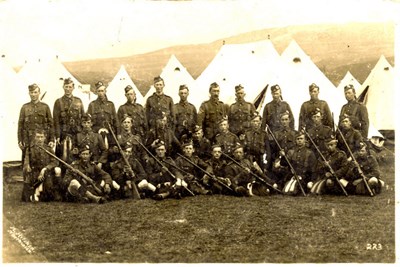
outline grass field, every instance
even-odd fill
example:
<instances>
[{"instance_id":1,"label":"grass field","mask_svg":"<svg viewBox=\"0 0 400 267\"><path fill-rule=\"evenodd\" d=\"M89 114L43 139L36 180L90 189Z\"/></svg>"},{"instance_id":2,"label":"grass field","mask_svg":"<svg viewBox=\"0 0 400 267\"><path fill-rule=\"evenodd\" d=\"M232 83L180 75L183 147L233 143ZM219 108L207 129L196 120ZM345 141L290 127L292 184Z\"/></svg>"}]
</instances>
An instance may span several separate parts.
<instances>
[{"instance_id":1,"label":"grass field","mask_svg":"<svg viewBox=\"0 0 400 267\"><path fill-rule=\"evenodd\" d=\"M147 199L138 201L126 200L110 202L103 205L63 203L20 203L21 183L4 183L3 188L3 263L26 262L139 263L147 262L152 263L346 263L394 263L396 259L395 254L395 216L394 163L391 159L381 167L388 188L375 197L361 196L323 196L293 197L277 195L266 197L240 198L229 196L199 196L178 200L172 199L161 201Z\"/></svg>"}]
</instances>

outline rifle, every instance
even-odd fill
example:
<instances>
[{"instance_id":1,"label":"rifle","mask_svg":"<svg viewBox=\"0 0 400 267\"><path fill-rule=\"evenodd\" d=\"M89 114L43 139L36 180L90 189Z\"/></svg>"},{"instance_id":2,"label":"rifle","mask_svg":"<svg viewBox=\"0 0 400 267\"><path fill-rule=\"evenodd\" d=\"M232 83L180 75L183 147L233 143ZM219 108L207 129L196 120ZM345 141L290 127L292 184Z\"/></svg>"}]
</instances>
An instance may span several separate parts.
<instances>
[{"instance_id":1,"label":"rifle","mask_svg":"<svg viewBox=\"0 0 400 267\"><path fill-rule=\"evenodd\" d=\"M303 195L303 196L307 196L301 183L300 184L300 180L296 172L286 155L285 153L284 156L283 156L288 164L289 167L291 172L295 178L297 182L298 183L300 188ZM267 131L269 131L274 141L277 145L280 152L282 149L282 148L274 135L272 131L267 124Z\"/></svg>"},{"instance_id":2,"label":"rifle","mask_svg":"<svg viewBox=\"0 0 400 267\"><path fill-rule=\"evenodd\" d=\"M276 188L275 188L270 184L256 174L250 170L250 174L257 179L266 185L270 187L280 193L282 193L282 191ZM238 162L234 159L225 153L221 153L233 162L240 167L245 170L246 168L243 166Z\"/></svg>"},{"instance_id":3,"label":"rifle","mask_svg":"<svg viewBox=\"0 0 400 267\"><path fill-rule=\"evenodd\" d=\"M365 176L365 175L361 169L358 163L345 139L343 134L338 126L336 124L336 127L346 147L349 152L351 157L356 164L358 170L367 189L371 197L375 196L374 195L374 194L369 186L367 179Z\"/></svg>"},{"instance_id":4,"label":"rifle","mask_svg":"<svg viewBox=\"0 0 400 267\"><path fill-rule=\"evenodd\" d=\"M176 176L167 168L166 168L164 164L145 147L139 140L136 140L137 142L157 163L166 169L168 174L174 179L177 180ZM196 196L195 195L189 188L185 187L184 187L188 193L189 192L192 196ZM175 166L173 167L177 168L179 167ZM172 164L171 166L173 166Z\"/></svg>"},{"instance_id":5,"label":"rifle","mask_svg":"<svg viewBox=\"0 0 400 267\"><path fill-rule=\"evenodd\" d=\"M223 182L217 178L216 177L216 176L211 174L205 170L203 169L199 166L186 157L182 155L179 153L176 154L181 157L188 162L211 178L213 180L221 185L227 189L233 192L232 188L231 188Z\"/></svg>"},{"instance_id":6,"label":"rifle","mask_svg":"<svg viewBox=\"0 0 400 267\"><path fill-rule=\"evenodd\" d=\"M112 135L115 141L125 163L128 169L129 175L133 178L136 176L132 169L132 168L124 152L121 147L115 134L109 122L107 120L107 124ZM132 184L132 186L133 198L136 199L141 199L141 198L136 185L134 181Z\"/></svg>"},{"instance_id":7,"label":"rifle","mask_svg":"<svg viewBox=\"0 0 400 267\"><path fill-rule=\"evenodd\" d=\"M336 181L339 185L341 189L345 195L346 196L348 196L348 194L343 186L340 182L337 176L329 163L323 155L322 153L311 137L308 132L305 131L305 132L307 136L310 140L311 142L314 146L321 157L322 159L328 167L329 168L329 172L333 175Z\"/></svg>"},{"instance_id":8,"label":"rifle","mask_svg":"<svg viewBox=\"0 0 400 267\"><path fill-rule=\"evenodd\" d=\"M98 188L92 179L80 171L81 170L76 169L69 164L64 161L53 154L44 148L40 146L37 146L41 149L46 153L52 157L56 159L63 164L69 169L73 172L80 176L82 178L93 187L97 194L103 194L102 190Z\"/></svg>"}]
</instances>

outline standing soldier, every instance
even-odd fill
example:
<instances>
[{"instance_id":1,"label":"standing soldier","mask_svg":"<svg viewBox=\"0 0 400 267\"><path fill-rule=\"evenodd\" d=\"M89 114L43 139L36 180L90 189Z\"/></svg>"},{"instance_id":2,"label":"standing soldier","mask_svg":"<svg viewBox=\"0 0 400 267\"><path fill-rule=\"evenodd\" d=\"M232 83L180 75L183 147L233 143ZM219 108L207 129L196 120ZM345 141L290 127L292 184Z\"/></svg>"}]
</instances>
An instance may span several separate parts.
<instances>
[{"instance_id":1,"label":"standing soldier","mask_svg":"<svg viewBox=\"0 0 400 267\"><path fill-rule=\"evenodd\" d=\"M52 153L52 149L44 143L46 137L44 129L35 129L34 142L30 144L26 151L23 168L24 184L22 195L22 201L29 201L33 202L54 200L59 201L63 200L60 194L61 178L61 170L58 166L58 161L49 155L39 147L41 147Z\"/></svg>"},{"instance_id":2,"label":"standing soldier","mask_svg":"<svg viewBox=\"0 0 400 267\"><path fill-rule=\"evenodd\" d=\"M115 108L114 103L108 100L106 94L107 91L105 85L100 81L95 84L98 98L90 103L88 109L87 113L91 115L93 126L93 131L100 133L103 137L105 144L108 150L110 145L115 143L111 134L107 123L111 124L110 125L115 133L118 127L118 123L117 116Z\"/></svg>"},{"instance_id":3,"label":"standing soldier","mask_svg":"<svg viewBox=\"0 0 400 267\"><path fill-rule=\"evenodd\" d=\"M343 106L340 113L340 122L346 113L349 116L352 124L355 129L360 131L363 137L366 138L368 137L369 123L368 113L367 108L356 100L355 87L351 84L344 86L344 92L346 99L349 102Z\"/></svg>"},{"instance_id":4,"label":"standing soldier","mask_svg":"<svg viewBox=\"0 0 400 267\"><path fill-rule=\"evenodd\" d=\"M322 152L326 151L325 140L329 139L332 135L333 133L332 129L328 126L327 126L322 123L323 119L322 113L320 109L316 108L311 114L312 114L312 123L310 126L310 128L306 128L306 130L314 142L318 147L318 149ZM313 146L311 142L310 141L309 145L315 154L316 155L318 155L316 148Z\"/></svg>"},{"instance_id":5,"label":"standing soldier","mask_svg":"<svg viewBox=\"0 0 400 267\"><path fill-rule=\"evenodd\" d=\"M204 134L207 139L212 140L218 132L218 122L223 118L227 116L228 110L228 106L221 101L219 101L220 88L218 84L215 82L210 85L209 91L210 95L210 99L202 103L199 109L198 117L198 121L197 125L201 126L203 130Z\"/></svg>"},{"instance_id":6,"label":"standing soldier","mask_svg":"<svg viewBox=\"0 0 400 267\"><path fill-rule=\"evenodd\" d=\"M132 118L132 133L138 135L143 139L147 138L146 137L148 124L147 126L147 120L145 111L142 105L136 102L136 94L133 88L129 85L125 87L125 95L127 99L127 102L119 107L117 113L118 121L122 121L123 117L127 115Z\"/></svg>"},{"instance_id":7,"label":"standing soldier","mask_svg":"<svg viewBox=\"0 0 400 267\"><path fill-rule=\"evenodd\" d=\"M235 88L236 102L232 104L229 108L228 116L229 128L231 132L238 136L245 133L246 131L250 129L250 121L253 115L256 110L253 104L244 100L245 94L246 96L243 86L239 84Z\"/></svg>"},{"instance_id":8,"label":"standing soldier","mask_svg":"<svg viewBox=\"0 0 400 267\"><path fill-rule=\"evenodd\" d=\"M64 88L64 96L63 96L55 101L53 110L54 124L55 133L56 141L56 156L61 157L65 162L70 155L70 151L68 151L71 146L72 139L81 129L81 117L84 113L84 107L82 102L80 98L73 96L74 84L73 80L70 78L66 78L68 79L64 79L63 90Z\"/></svg>"},{"instance_id":9,"label":"standing soldier","mask_svg":"<svg viewBox=\"0 0 400 267\"><path fill-rule=\"evenodd\" d=\"M307 131L313 124L312 119L313 113L317 108L320 110L322 118L322 124L331 128L333 128L333 121L331 112L327 102L318 98L319 92L319 87L313 82L309 87L310 100L303 103L300 110L299 119L299 131L305 127Z\"/></svg>"},{"instance_id":10,"label":"standing soldier","mask_svg":"<svg viewBox=\"0 0 400 267\"><path fill-rule=\"evenodd\" d=\"M215 136L213 144L219 144L223 147L223 152L230 155L233 151L232 150L236 145L236 144L240 142L239 138L236 135L229 131L229 126L228 119L225 117L218 122L219 129L219 133Z\"/></svg>"},{"instance_id":11,"label":"standing soldier","mask_svg":"<svg viewBox=\"0 0 400 267\"><path fill-rule=\"evenodd\" d=\"M54 144L54 135L53 120L50 109L48 105L40 101L39 97L40 95L40 89L37 84L33 84L28 86L29 94L31 101L23 105L20 111L19 119L18 124L18 144L22 152L22 161L24 161L25 155L25 150L30 146L34 139L35 130L39 129L43 129L47 138L48 145L53 148Z\"/></svg>"},{"instance_id":12,"label":"standing soldier","mask_svg":"<svg viewBox=\"0 0 400 267\"><path fill-rule=\"evenodd\" d=\"M208 160L211 156L210 152L211 150L211 142L205 137L204 136L203 131L201 127L197 125L195 125L192 135L194 149L195 149L194 155L196 155L203 160Z\"/></svg>"},{"instance_id":13,"label":"standing soldier","mask_svg":"<svg viewBox=\"0 0 400 267\"><path fill-rule=\"evenodd\" d=\"M197 121L197 111L194 105L188 102L187 100L189 93L189 89L187 85L180 85L179 90L180 102L175 104L174 106L176 117L175 134L179 141L180 139L181 141L182 135L187 134L192 131Z\"/></svg>"},{"instance_id":14,"label":"standing soldier","mask_svg":"<svg viewBox=\"0 0 400 267\"><path fill-rule=\"evenodd\" d=\"M156 121L161 118L165 116L167 117L167 122L168 128L172 129L175 124L175 115L173 105L174 107L173 99L169 96L164 94L163 91L165 85L163 79L159 76L154 78L154 85L156 92L151 95L146 101L145 107L147 120L148 121L149 129L156 129Z\"/></svg>"},{"instance_id":15,"label":"standing soldier","mask_svg":"<svg viewBox=\"0 0 400 267\"><path fill-rule=\"evenodd\" d=\"M288 111L290 120L290 128L294 130L294 118L289 104L282 100L281 89L278 84L271 87L271 92L273 100L266 104L263 111L261 129L265 129L267 124L270 128L272 132L277 131L280 127L280 116L283 112Z\"/></svg>"}]
</instances>

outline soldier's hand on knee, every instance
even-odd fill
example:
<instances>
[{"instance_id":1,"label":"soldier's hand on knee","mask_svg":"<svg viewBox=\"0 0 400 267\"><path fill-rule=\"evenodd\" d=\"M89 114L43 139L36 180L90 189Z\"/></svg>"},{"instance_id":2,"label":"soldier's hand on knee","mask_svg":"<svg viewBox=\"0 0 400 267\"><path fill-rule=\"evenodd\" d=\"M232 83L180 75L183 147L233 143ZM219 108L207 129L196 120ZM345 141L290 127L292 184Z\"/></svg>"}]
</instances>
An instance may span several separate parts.
<instances>
[{"instance_id":1,"label":"soldier's hand on knee","mask_svg":"<svg viewBox=\"0 0 400 267\"><path fill-rule=\"evenodd\" d=\"M40 172L38 178L39 181L43 181L44 180L44 176L47 169L45 168L43 168Z\"/></svg>"}]
</instances>

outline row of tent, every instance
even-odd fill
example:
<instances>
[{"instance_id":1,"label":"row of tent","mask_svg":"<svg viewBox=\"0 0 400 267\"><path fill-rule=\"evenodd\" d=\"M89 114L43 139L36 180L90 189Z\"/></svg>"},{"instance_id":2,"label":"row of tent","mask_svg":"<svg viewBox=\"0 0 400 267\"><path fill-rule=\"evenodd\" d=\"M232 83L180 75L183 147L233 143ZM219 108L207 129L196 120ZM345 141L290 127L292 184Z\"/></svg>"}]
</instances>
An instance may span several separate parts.
<instances>
[{"instance_id":1,"label":"row of tent","mask_svg":"<svg viewBox=\"0 0 400 267\"><path fill-rule=\"evenodd\" d=\"M172 97L176 104L179 100L178 91L179 85L186 84L190 89L189 101L199 108L202 102L208 99L208 91L210 83L217 82L221 89L220 99L229 105L235 101L234 87L239 84L243 85L246 92L246 100L252 102L257 101L259 111L262 112L265 104L272 100L270 92L263 94L267 85L279 84L282 89L283 99L289 103L295 116L299 113L301 104L309 99L308 87L312 82L320 86L320 98L328 102L337 122L340 109L346 102L343 91L344 85L351 83L355 86L357 94L361 96L369 111L371 125L369 136L383 137L377 130L394 130L394 70L383 55L362 85L348 72L336 88L293 39L289 45L280 56L270 40L241 44L227 44L222 46L218 53L198 78L195 80L173 54L159 76L165 80L164 93ZM0 63L0 86L7 95L0 100L3 111L1 115L5 135L2 139L3 145L3 161L19 160L21 153L17 145L17 128L19 112L22 105L30 100L26 86L36 82L41 89L42 101L48 104L52 110L55 100L63 95L62 86L64 78L71 77L75 83L74 95L81 98L86 108L97 97L90 91L90 85L81 84L65 67L57 58L45 61L31 62L24 65L17 74L7 63L3 57ZM107 95L117 108L126 101L123 89L130 84L136 92L137 102L144 105L146 98L155 92L152 86L146 95L142 95L128 74L123 65L107 87Z\"/></svg>"}]
</instances>

